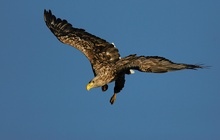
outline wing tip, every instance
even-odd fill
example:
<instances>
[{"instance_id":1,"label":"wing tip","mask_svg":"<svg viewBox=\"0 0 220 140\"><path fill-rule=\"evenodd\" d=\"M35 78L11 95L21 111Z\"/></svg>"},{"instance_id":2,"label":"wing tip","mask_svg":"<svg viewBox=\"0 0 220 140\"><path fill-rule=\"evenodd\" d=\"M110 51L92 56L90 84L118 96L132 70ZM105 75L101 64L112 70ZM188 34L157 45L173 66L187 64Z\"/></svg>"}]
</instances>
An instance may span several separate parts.
<instances>
[{"instance_id":1,"label":"wing tip","mask_svg":"<svg viewBox=\"0 0 220 140\"><path fill-rule=\"evenodd\" d=\"M50 25L52 21L56 20L56 17L53 15L51 10L49 8L48 12L45 8L44 11L44 20L47 26L49 26Z\"/></svg>"},{"instance_id":2,"label":"wing tip","mask_svg":"<svg viewBox=\"0 0 220 140\"><path fill-rule=\"evenodd\" d=\"M65 35L73 30L72 24L68 23L67 20L58 18L56 18L56 16L52 14L52 12L49 8L49 10L44 9L44 20L47 26L55 36L64 35Z\"/></svg>"}]
</instances>

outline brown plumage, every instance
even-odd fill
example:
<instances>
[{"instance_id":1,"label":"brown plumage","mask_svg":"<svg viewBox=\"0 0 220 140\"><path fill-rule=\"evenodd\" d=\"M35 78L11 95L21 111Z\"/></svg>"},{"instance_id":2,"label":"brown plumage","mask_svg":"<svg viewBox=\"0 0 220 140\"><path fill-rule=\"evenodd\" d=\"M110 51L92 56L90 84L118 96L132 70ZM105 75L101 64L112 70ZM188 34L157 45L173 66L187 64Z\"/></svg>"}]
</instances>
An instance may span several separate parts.
<instances>
[{"instance_id":1,"label":"brown plumage","mask_svg":"<svg viewBox=\"0 0 220 140\"><path fill-rule=\"evenodd\" d=\"M125 82L125 74L131 74L132 70L137 70L143 72L161 73L178 70L187 69L192 69L203 68L202 66L198 65L185 64L179 63L175 63L165 58L157 56L136 56L135 54L122 58L120 56L118 49L112 44L103 39L102 39L91 34L82 29L75 28L69 23L65 20L60 19L55 17L50 10L48 11L44 10L44 19L47 26L51 31L62 43L67 44L81 51L89 60L91 64L93 71L95 77L89 82L86 88L89 90L96 87L102 87L102 91L106 91L108 88L108 83L115 81L114 94L110 99L110 103L113 104L116 99L116 94L120 92L124 86Z\"/></svg>"}]
</instances>

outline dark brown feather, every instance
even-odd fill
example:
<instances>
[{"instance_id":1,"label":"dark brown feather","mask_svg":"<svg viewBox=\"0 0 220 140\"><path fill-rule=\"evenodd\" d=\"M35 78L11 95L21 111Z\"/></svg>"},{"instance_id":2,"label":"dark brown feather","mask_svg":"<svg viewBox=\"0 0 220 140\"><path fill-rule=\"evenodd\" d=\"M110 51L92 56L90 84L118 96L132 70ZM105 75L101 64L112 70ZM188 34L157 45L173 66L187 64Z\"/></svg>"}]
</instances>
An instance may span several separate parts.
<instances>
[{"instance_id":1,"label":"dark brown feather","mask_svg":"<svg viewBox=\"0 0 220 140\"><path fill-rule=\"evenodd\" d=\"M125 71L129 69L134 69L143 72L162 73L172 71L186 69L192 69L203 68L202 66L198 65L187 64L179 63L175 63L165 58L157 56L142 56L130 55L126 57L119 60L116 64L117 70L118 72Z\"/></svg>"},{"instance_id":2,"label":"dark brown feather","mask_svg":"<svg viewBox=\"0 0 220 140\"><path fill-rule=\"evenodd\" d=\"M49 9L49 11L44 10L44 19L46 23L46 24L53 34L63 43L67 44L76 48L86 55L86 56L89 60L91 62L92 66L97 65L95 64L101 65L104 63L114 63L119 60L120 55L117 48L115 48L113 44L111 44L105 40L91 34L82 29L72 27L72 25L65 20L61 20L60 18L56 18ZM94 70L97 74L98 68Z\"/></svg>"}]
</instances>

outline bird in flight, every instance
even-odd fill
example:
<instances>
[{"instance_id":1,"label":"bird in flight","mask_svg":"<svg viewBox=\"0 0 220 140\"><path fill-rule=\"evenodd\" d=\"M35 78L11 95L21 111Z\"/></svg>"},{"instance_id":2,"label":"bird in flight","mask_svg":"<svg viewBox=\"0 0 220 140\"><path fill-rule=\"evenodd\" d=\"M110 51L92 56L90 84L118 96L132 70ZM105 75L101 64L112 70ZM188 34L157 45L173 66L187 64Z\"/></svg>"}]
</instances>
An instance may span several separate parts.
<instances>
[{"instance_id":1,"label":"bird in flight","mask_svg":"<svg viewBox=\"0 0 220 140\"><path fill-rule=\"evenodd\" d=\"M83 29L73 27L67 20L63 20L54 16L51 11L44 10L44 20L47 26L56 37L60 41L65 44L67 44L77 49L83 53L89 60L91 64L94 75L94 78L87 84L86 89L89 90L92 88L101 87L102 91L107 91L109 82L115 82L114 90L114 94L110 99L110 103L113 104L116 99L116 94L120 92L123 88L125 83L125 75L133 74L133 70L137 70L141 72L158 73L162 73L179 70L186 69L193 69L204 68L200 65L187 64L181 63L175 63L163 57L157 56L137 56L136 54L132 54L122 58L121 59L119 51L112 42L110 43L103 39L91 34L87 32Z\"/></svg>"}]
</instances>

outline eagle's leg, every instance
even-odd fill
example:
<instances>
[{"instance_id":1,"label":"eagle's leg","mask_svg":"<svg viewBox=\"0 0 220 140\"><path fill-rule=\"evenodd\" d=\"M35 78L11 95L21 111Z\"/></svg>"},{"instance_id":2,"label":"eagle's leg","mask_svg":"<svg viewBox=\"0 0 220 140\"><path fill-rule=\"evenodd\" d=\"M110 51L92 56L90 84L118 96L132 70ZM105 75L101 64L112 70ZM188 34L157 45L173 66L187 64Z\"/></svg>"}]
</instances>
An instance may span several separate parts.
<instances>
[{"instance_id":1,"label":"eagle's leg","mask_svg":"<svg viewBox=\"0 0 220 140\"><path fill-rule=\"evenodd\" d=\"M116 98L116 94L120 92L124 86L125 82L125 73L122 73L118 75L118 77L115 82L114 93L110 100L110 103L113 104L115 102Z\"/></svg>"},{"instance_id":2,"label":"eagle's leg","mask_svg":"<svg viewBox=\"0 0 220 140\"><path fill-rule=\"evenodd\" d=\"M103 86L102 87L102 91L104 92L108 89L108 85L107 84Z\"/></svg>"},{"instance_id":3,"label":"eagle's leg","mask_svg":"<svg viewBox=\"0 0 220 140\"><path fill-rule=\"evenodd\" d=\"M115 102L116 98L116 93L114 93L110 100L110 103L113 104Z\"/></svg>"}]
</instances>

